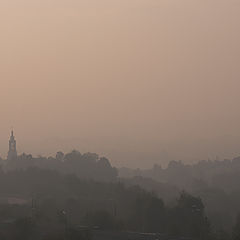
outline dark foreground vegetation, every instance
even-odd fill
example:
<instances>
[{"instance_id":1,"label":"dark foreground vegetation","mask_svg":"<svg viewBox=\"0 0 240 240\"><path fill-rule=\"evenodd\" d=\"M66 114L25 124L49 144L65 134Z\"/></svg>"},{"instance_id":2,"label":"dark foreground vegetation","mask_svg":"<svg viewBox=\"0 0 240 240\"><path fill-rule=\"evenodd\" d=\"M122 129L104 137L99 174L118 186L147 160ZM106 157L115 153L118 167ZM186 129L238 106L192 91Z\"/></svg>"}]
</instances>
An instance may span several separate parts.
<instances>
[{"instance_id":1,"label":"dark foreground vegetation","mask_svg":"<svg viewBox=\"0 0 240 240\"><path fill-rule=\"evenodd\" d=\"M8 173L1 172L0 177L1 200L0 213L1 229L0 227L1 239L62 239L63 234L69 234L68 239L91 239L91 233L90 229L98 228L106 231L116 231L153 232L165 234L173 236L183 236L192 237L198 239L210 239L211 234L210 225L204 211L204 207L200 198L194 197L183 191L174 206L166 206L164 202L153 193L148 192L138 187L126 187L121 183L104 183L82 180L73 175L64 175L51 170L43 170L36 168L29 168L31 169L6 172ZM77 231L83 226L90 231ZM14 200L15 204L8 203Z\"/></svg>"},{"instance_id":2,"label":"dark foreground vegetation","mask_svg":"<svg viewBox=\"0 0 240 240\"><path fill-rule=\"evenodd\" d=\"M240 181L240 159L229 161L206 161L193 165L185 165L180 162L171 162L166 170L158 166L148 170L142 170L120 169L120 178L117 171L106 158L99 158L97 154L80 154L77 150L65 155L59 151L54 159L41 157L34 158L30 155L23 154L13 161L2 161L2 167L0 173L0 240L60 240L64 239L73 240L106 240L111 239L118 240L157 240L183 239L206 240L240 240L240 215L236 214L240 211L240 189L237 183Z\"/></svg>"},{"instance_id":3,"label":"dark foreground vegetation","mask_svg":"<svg viewBox=\"0 0 240 240\"><path fill-rule=\"evenodd\" d=\"M185 164L180 161L171 161L166 169L156 164L152 169L143 170L139 169L129 169L125 168L119 169L119 175L123 178L126 183L138 184L148 190L154 190L160 196L168 201L170 201L176 197L179 191L183 189L195 196L200 196L205 206L207 214L215 231L221 232L229 235L233 229L240 210L240 157L229 160L225 160L221 161L217 160L209 161L211 160L202 161L192 164Z\"/></svg>"}]
</instances>

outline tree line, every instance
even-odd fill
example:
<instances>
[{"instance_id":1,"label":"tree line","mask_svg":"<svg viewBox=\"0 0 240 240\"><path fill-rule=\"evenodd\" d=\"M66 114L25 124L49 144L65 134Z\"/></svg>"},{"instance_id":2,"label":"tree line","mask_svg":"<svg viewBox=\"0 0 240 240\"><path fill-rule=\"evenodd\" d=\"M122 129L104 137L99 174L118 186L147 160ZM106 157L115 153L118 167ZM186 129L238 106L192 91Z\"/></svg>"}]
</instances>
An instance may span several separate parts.
<instances>
[{"instance_id":1,"label":"tree line","mask_svg":"<svg viewBox=\"0 0 240 240\"><path fill-rule=\"evenodd\" d=\"M25 203L18 204L0 203L0 234L1 239L41 239L56 235L64 231L66 220L70 230L72 229L72 237L77 235L80 240L76 230L80 226L84 226L90 229L98 228L99 230L110 231L130 231L152 233L160 233L166 236L187 237L194 239L212 239L211 226L205 212L204 206L200 198L193 196L186 192L181 192L174 205L170 206L155 194L147 191L138 186L126 187L123 183L117 182L107 183L81 179L75 175L64 175L56 171L37 168L31 168L24 170L16 170L7 172L1 171L0 176L0 193L7 198L11 196L20 199L26 199ZM44 232L49 234L45 236L40 235ZM90 234L86 236L90 238Z\"/></svg>"}]
</instances>

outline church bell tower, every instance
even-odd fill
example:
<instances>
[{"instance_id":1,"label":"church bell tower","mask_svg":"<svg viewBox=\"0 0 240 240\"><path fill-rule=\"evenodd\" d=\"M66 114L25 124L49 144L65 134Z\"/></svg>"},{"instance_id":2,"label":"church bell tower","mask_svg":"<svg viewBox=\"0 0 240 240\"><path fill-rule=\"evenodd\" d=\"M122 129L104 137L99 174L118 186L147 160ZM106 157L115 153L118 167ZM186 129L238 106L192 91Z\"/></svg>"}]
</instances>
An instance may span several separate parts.
<instances>
[{"instance_id":1,"label":"church bell tower","mask_svg":"<svg viewBox=\"0 0 240 240\"><path fill-rule=\"evenodd\" d=\"M9 141L9 148L8 155L7 159L10 160L16 160L17 158L16 142L13 131L11 131L11 135Z\"/></svg>"}]
</instances>

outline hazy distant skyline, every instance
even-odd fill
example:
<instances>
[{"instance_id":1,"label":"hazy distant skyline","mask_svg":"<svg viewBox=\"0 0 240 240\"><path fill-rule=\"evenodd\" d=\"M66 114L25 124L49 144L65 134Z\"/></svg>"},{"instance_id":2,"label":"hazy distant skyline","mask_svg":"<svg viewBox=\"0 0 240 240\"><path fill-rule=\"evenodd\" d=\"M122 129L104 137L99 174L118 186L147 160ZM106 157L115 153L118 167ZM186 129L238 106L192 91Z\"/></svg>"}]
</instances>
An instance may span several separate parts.
<instances>
[{"instance_id":1,"label":"hazy distant skyline","mask_svg":"<svg viewBox=\"0 0 240 240\"><path fill-rule=\"evenodd\" d=\"M240 100L239 90L240 86L240 33L239 29L240 15L240 2L236 0L211 0L205 1L183 0L81 0L0 0L0 107L1 111L0 138L0 155L6 157L9 135L12 125L16 135L18 152L28 152L45 155L52 154L59 150L66 151L77 149L82 152L91 151L109 157L113 164L118 166L149 167L155 162L159 163L173 159L186 161L219 157L228 158L240 155L240 112L238 104Z\"/></svg>"}]
</instances>

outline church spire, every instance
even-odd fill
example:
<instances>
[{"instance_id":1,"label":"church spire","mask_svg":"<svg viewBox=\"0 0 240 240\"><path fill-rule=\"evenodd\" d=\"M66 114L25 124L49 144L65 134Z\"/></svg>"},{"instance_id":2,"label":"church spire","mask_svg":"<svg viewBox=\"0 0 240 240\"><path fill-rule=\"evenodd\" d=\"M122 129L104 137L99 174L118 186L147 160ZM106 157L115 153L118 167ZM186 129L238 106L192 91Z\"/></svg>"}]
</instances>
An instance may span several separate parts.
<instances>
[{"instance_id":1,"label":"church spire","mask_svg":"<svg viewBox=\"0 0 240 240\"><path fill-rule=\"evenodd\" d=\"M9 160L13 160L17 159L17 154L16 145L16 141L15 139L13 130L12 129L10 138L9 143L9 148L8 155L7 159Z\"/></svg>"}]
</instances>

